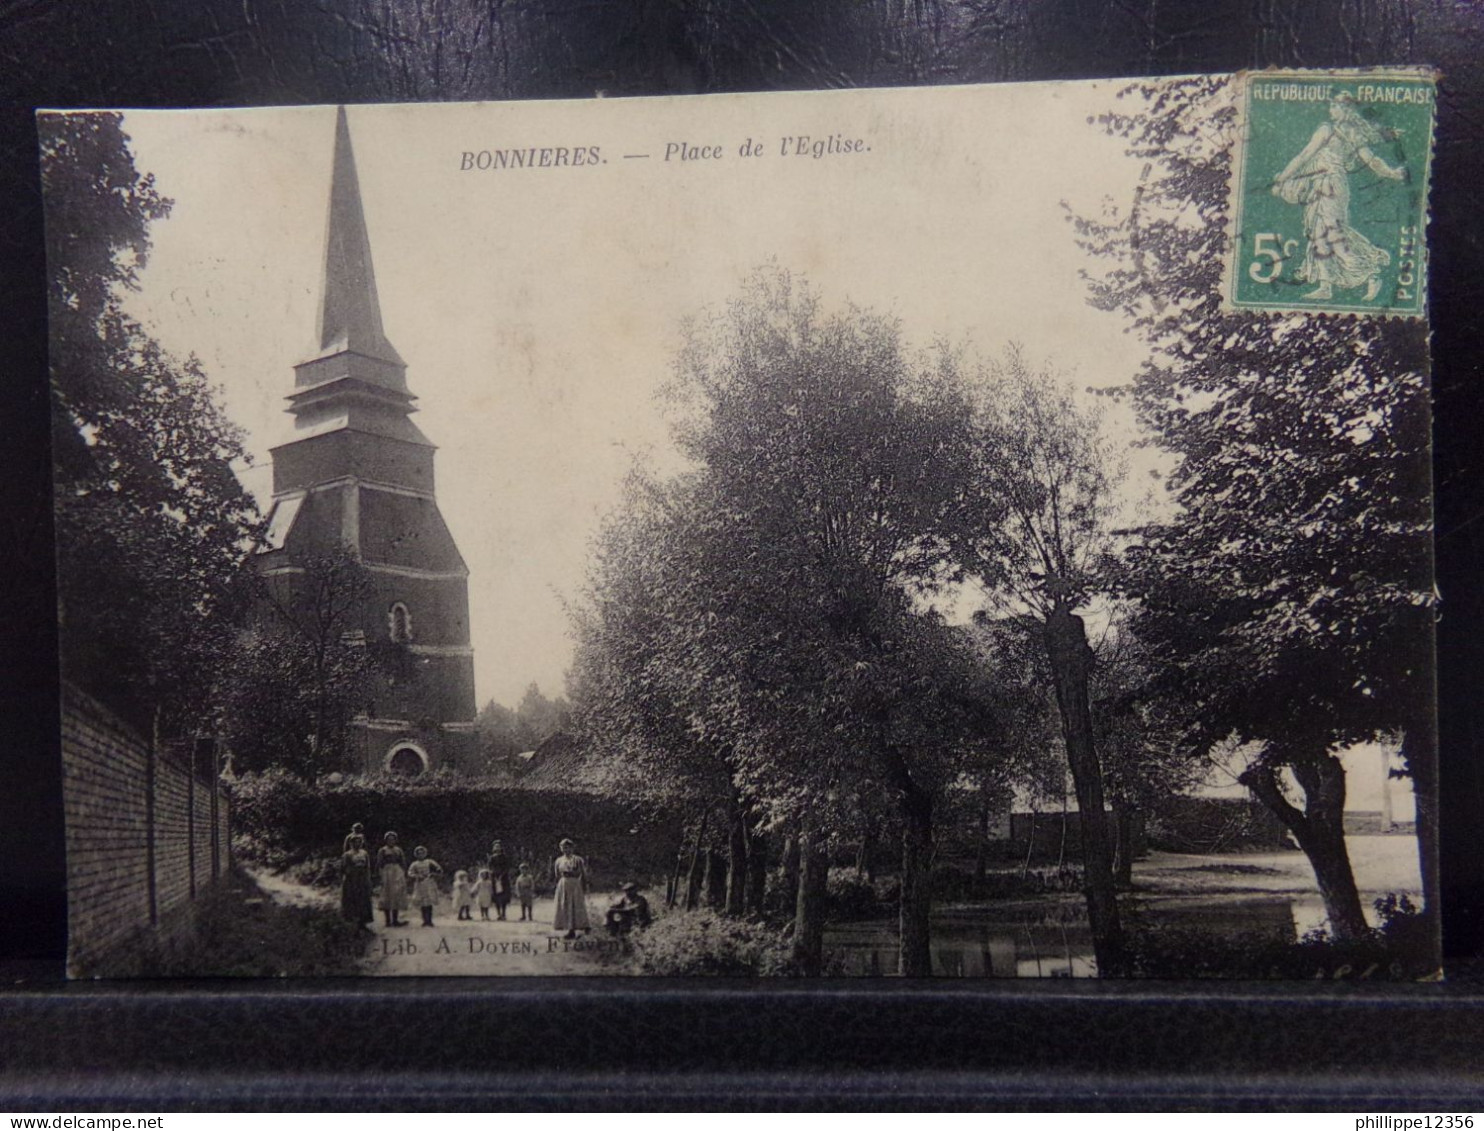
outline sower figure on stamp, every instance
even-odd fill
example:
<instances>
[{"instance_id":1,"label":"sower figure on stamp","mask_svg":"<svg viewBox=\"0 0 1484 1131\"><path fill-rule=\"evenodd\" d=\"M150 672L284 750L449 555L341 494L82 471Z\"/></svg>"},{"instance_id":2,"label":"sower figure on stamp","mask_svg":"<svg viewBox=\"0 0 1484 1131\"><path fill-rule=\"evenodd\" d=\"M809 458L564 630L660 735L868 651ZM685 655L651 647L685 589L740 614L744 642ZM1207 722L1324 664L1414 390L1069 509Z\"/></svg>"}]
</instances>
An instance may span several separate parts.
<instances>
[{"instance_id":1,"label":"sower figure on stamp","mask_svg":"<svg viewBox=\"0 0 1484 1131\"><path fill-rule=\"evenodd\" d=\"M1290 204L1302 204L1306 251L1297 278L1318 285L1303 298L1322 302L1332 299L1334 286L1353 288L1365 285L1364 301L1373 301L1381 289L1381 272L1392 261L1389 251L1377 247L1351 225L1349 175L1364 166L1385 179L1400 181L1406 177L1405 166L1391 167L1372 151L1384 141L1380 131L1360 115L1350 94L1341 93L1329 104L1330 121L1320 124L1303 150L1293 158L1273 182L1272 193Z\"/></svg>"}]
</instances>

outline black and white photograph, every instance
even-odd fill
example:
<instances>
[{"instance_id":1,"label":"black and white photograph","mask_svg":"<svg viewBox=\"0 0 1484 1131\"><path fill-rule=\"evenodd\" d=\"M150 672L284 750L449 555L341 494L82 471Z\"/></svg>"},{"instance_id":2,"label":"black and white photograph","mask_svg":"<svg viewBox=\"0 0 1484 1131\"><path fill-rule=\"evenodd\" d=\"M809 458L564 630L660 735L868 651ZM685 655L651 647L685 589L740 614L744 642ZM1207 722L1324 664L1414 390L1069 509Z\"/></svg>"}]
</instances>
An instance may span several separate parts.
<instances>
[{"instance_id":1,"label":"black and white photograph","mask_svg":"<svg viewBox=\"0 0 1484 1131\"><path fill-rule=\"evenodd\" d=\"M1430 981L1440 977L1430 387L1425 250L1432 76L1335 71L1110 80L560 101L45 112L39 118L48 264L70 976L77 978L512 976ZM1235 309L1225 293L1234 261L1245 284L1290 285L1280 309ZM1233 219L1244 190L1249 214L1286 230L1247 232Z\"/></svg>"}]
</instances>

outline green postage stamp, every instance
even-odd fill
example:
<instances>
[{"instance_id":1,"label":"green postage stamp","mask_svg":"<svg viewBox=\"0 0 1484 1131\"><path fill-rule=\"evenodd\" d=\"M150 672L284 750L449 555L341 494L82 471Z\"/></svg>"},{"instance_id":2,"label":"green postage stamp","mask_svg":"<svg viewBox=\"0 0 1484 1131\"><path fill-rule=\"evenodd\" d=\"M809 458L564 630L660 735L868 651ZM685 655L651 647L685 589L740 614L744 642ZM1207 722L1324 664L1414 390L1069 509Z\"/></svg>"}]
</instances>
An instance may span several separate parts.
<instances>
[{"instance_id":1,"label":"green postage stamp","mask_svg":"<svg viewBox=\"0 0 1484 1131\"><path fill-rule=\"evenodd\" d=\"M1233 175L1232 228L1224 299L1230 308L1273 311L1312 311L1420 317L1425 305L1427 194L1435 105L1435 73L1426 67L1363 71L1251 72L1242 77L1239 93L1239 139Z\"/></svg>"}]
</instances>

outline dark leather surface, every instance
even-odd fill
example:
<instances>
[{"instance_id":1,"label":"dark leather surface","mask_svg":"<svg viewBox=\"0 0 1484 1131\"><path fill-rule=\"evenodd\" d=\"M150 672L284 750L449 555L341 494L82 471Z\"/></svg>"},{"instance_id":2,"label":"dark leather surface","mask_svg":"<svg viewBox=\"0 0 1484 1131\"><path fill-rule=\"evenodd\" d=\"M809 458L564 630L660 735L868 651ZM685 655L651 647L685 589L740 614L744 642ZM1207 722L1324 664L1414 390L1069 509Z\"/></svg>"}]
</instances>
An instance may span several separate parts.
<instances>
[{"instance_id":1,"label":"dark leather surface","mask_svg":"<svg viewBox=\"0 0 1484 1131\"><path fill-rule=\"evenodd\" d=\"M437 981L388 985L211 988L117 986L10 998L0 1013L0 1035L7 1061L0 1097L14 1107L80 1111L105 1100L142 1110L164 1106L239 1107L275 1097L291 1105L459 1106L476 1103L682 1105L725 1097L742 1105L889 1107L972 1102L1051 1109L1087 1106L1195 1107L1474 1110L1479 1104L1477 1053L1484 1031L1480 1010L1427 993L1333 994L1307 987L1255 996L1238 986L1140 999L1094 987L1043 984L1017 989L984 985L886 985L867 992L837 984L813 992L794 985L652 986L630 999L631 986Z\"/></svg>"},{"instance_id":2,"label":"dark leather surface","mask_svg":"<svg viewBox=\"0 0 1484 1131\"><path fill-rule=\"evenodd\" d=\"M105 5L0 0L0 397L0 563L5 586L0 691L5 714L0 916L10 993L0 1004L0 1104L46 1108L64 1100L88 1106L459 1106L506 1101L547 1106L695 1104L726 1096L734 1105L883 1107L983 1103L1011 1106L1309 1106L1362 1110L1382 1100L1450 1103L1479 1088L1480 998L1466 983L1484 939L1484 760L1479 688L1484 667L1484 478L1477 439L1483 422L1484 233L1484 9L1434 0L1226 0L1186 4L1068 0L839 0L811 5L718 0L381 0L123 0ZM1431 239L1435 362L1442 767L1445 940L1454 986L1387 993L1328 988L851 986L812 994L795 987L420 985L65 987L58 983L65 917L51 584L42 248L32 108L40 106L167 106L562 97L1042 79L1382 63L1431 63L1443 69Z\"/></svg>"}]
</instances>

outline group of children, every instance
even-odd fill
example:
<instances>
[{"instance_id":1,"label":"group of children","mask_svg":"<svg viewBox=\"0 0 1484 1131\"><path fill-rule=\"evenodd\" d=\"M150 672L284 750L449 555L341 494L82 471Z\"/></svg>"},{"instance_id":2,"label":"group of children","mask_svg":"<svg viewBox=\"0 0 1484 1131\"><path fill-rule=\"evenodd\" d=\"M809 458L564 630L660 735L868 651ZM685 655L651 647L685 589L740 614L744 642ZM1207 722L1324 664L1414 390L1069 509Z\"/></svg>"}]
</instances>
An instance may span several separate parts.
<instances>
[{"instance_id":1,"label":"group of children","mask_svg":"<svg viewBox=\"0 0 1484 1131\"><path fill-rule=\"evenodd\" d=\"M480 867L477 872L477 878L471 885L468 870L455 871L451 892L452 901L459 920L472 920L472 908L478 905L482 919L488 921L490 908L495 906L498 919L506 919L505 909L509 902L509 891L503 885L507 882L494 875L489 867ZM535 881L528 863L520 863L512 886L520 907L520 921L534 920Z\"/></svg>"},{"instance_id":2,"label":"group of children","mask_svg":"<svg viewBox=\"0 0 1484 1131\"><path fill-rule=\"evenodd\" d=\"M438 879L445 872L424 846L415 847L411 863L407 863L395 832L387 832L374 862L380 881L378 903L388 927L405 926L399 915L412 903L420 909L423 926L433 926L433 912L440 895ZM452 886L452 900L459 920L472 920L472 907L479 906L482 920L489 920L491 906L502 921L513 896L519 901L521 921L534 921L535 880L528 863L520 863L514 877L500 841L495 841L486 862L477 868L477 879L471 884L468 870L455 871ZM342 901L347 917L365 922L370 920L370 881L363 826L358 821L345 839L345 874Z\"/></svg>"}]
</instances>

